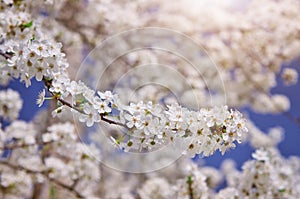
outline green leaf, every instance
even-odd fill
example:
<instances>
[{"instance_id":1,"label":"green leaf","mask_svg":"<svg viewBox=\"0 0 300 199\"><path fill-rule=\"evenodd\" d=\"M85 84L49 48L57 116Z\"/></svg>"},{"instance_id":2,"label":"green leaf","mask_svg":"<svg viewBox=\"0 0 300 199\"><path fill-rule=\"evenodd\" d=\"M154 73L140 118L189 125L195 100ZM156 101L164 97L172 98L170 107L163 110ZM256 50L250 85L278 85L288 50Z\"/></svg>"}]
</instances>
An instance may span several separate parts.
<instances>
[{"instance_id":1,"label":"green leaf","mask_svg":"<svg viewBox=\"0 0 300 199\"><path fill-rule=\"evenodd\" d=\"M27 28L30 28L33 24L33 22L31 21L25 24L21 24L19 27L21 28L21 32L22 31Z\"/></svg>"},{"instance_id":2,"label":"green leaf","mask_svg":"<svg viewBox=\"0 0 300 199\"><path fill-rule=\"evenodd\" d=\"M187 179L186 183L188 184L192 184L193 180L192 182L192 176L188 176Z\"/></svg>"},{"instance_id":3,"label":"green leaf","mask_svg":"<svg viewBox=\"0 0 300 199\"><path fill-rule=\"evenodd\" d=\"M32 38L31 37L30 42L34 41L35 39L35 37L33 35Z\"/></svg>"},{"instance_id":4,"label":"green leaf","mask_svg":"<svg viewBox=\"0 0 300 199\"><path fill-rule=\"evenodd\" d=\"M285 192L287 190L283 189L279 189L278 191L281 193Z\"/></svg>"},{"instance_id":5,"label":"green leaf","mask_svg":"<svg viewBox=\"0 0 300 199\"><path fill-rule=\"evenodd\" d=\"M56 199L56 191L55 187L51 186L49 192L49 193L51 199Z\"/></svg>"}]
</instances>

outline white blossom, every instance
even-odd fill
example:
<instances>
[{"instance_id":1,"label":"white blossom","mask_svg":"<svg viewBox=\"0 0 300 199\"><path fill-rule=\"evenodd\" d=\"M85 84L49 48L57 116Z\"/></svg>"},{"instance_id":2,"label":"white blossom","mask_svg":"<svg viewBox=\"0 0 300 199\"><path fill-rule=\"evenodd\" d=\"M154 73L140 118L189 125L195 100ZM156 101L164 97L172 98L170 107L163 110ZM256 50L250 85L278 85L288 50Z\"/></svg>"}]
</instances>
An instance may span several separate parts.
<instances>
[{"instance_id":1,"label":"white blossom","mask_svg":"<svg viewBox=\"0 0 300 199\"><path fill-rule=\"evenodd\" d=\"M40 108L42 106L45 100L45 89L44 89L41 91L40 92L38 96L38 100L37 98L36 103Z\"/></svg>"},{"instance_id":2,"label":"white blossom","mask_svg":"<svg viewBox=\"0 0 300 199\"><path fill-rule=\"evenodd\" d=\"M13 120L18 118L20 110L21 110L23 103L22 99L20 97L19 93L11 89L6 89L8 90L4 90L0 91L0 117L4 118L5 119L13 121Z\"/></svg>"},{"instance_id":3,"label":"white blossom","mask_svg":"<svg viewBox=\"0 0 300 199\"><path fill-rule=\"evenodd\" d=\"M85 104L83 108L84 113L80 115L79 120L82 122L86 122L86 124L88 127L92 126L95 122L99 122L100 121L100 117L97 111L98 110L96 110L91 106L87 104Z\"/></svg>"},{"instance_id":4,"label":"white blossom","mask_svg":"<svg viewBox=\"0 0 300 199\"><path fill-rule=\"evenodd\" d=\"M142 0L130 2L108 0L82 1L71 2L46 0L28 1L17 1L5 0L0 2L0 83L7 84L13 78L18 79L29 87L33 78L44 83L45 89L41 91L36 102L39 107L44 103L47 88L57 105L51 113L55 120L45 117L46 124L30 123L16 120L23 104L19 94L11 89L0 91L0 117L12 122L4 129L0 129L1 160L0 165L0 198L32 198L37 184L46 187L47 194L55 186L55 193L71 192L61 198L77 196L85 198L110 198L188 198L215 198L219 199L236 198L283 198L296 199L300 196L299 158L283 158L275 148L283 137L283 130L277 127L264 134L251 123L249 124L240 112L227 107L242 107L247 106L259 113L281 113L289 110L291 106L288 96L271 92L277 84L279 74L286 85L296 84L298 77L297 69L281 67L286 63L294 59L299 53L300 46L299 35L299 13L300 3L296 0L254 0L235 8L226 1L203 6L203 2L180 0L175 4L171 1L146 1ZM119 70L108 71L109 77L98 86L107 90L94 90L81 81L73 80L76 69L77 61L82 59L86 46L92 47L100 40L114 33L136 27L150 26L174 28L194 39L196 44L201 44L217 66L217 70L213 70L210 64L203 62L199 71L186 67L186 63L176 60L173 55L159 55L154 52L133 52L126 55L125 61L115 60ZM176 163L159 174L152 173L136 176L126 173L111 171L101 165L98 159L106 149L102 146L84 144L85 132L78 132L84 137L81 141L73 123L52 123L56 121L67 121L70 114L89 128L102 120L115 129L106 132L115 146L127 152L151 152L171 144L179 144L182 153L192 157L198 154L205 156L212 155L218 150L223 154L229 149L244 141L249 136L251 145L257 150L251 155L254 159L245 162L241 171L235 168L232 162L225 163L222 169L227 181L227 186L219 191L213 190L222 180L222 174L214 168L202 167L190 161L183 161L182 166ZM118 81L121 75L132 69L137 69L139 64L158 63L159 60L182 74L189 86L185 86L181 80L163 70L141 70L128 78L128 84L136 89L139 84L155 80L166 85L167 89L174 90L189 104L179 105L169 92L162 91L153 87L137 91L129 104L121 102L131 93L123 87L110 91L112 85ZM188 52L186 60L191 61L200 54L196 49L186 49L184 44L177 45L177 40L170 37L162 39L166 44ZM106 59L107 53L102 53L94 65L107 66ZM117 48L126 50L126 45L131 45L131 37L119 42ZM221 103L222 91L225 84L228 106ZM154 157L149 167L165 161L160 157ZM114 55L114 46L107 49L109 56ZM135 44L148 39L134 37ZM218 107L210 104L211 98L216 99ZM130 166L133 166L130 158L124 158ZM222 83L218 82L217 75L221 75ZM124 160L120 158L116 162L121 165ZM116 129L119 137L115 139ZM89 69L88 73L93 73L93 69ZM192 100L195 93L197 100Z\"/></svg>"},{"instance_id":5,"label":"white blossom","mask_svg":"<svg viewBox=\"0 0 300 199\"><path fill-rule=\"evenodd\" d=\"M269 155L267 151L261 150L257 150L256 152L252 154L252 157L259 161L268 161L269 159L268 155L269 157Z\"/></svg>"}]
</instances>

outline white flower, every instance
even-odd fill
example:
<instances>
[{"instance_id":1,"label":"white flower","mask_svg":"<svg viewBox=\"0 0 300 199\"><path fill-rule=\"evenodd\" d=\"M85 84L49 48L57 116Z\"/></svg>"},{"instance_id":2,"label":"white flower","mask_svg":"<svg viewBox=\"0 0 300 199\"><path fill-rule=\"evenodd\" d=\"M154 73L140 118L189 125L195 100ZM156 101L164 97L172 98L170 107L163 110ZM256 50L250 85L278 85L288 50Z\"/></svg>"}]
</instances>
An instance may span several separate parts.
<instances>
[{"instance_id":1,"label":"white flower","mask_svg":"<svg viewBox=\"0 0 300 199\"><path fill-rule=\"evenodd\" d=\"M44 44L40 42L41 43L39 43L35 41L32 46L31 48L38 56L47 57L49 56L48 49L47 51L47 46Z\"/></svg>"},{"instance_id":2,"label":"white flower","mask_svg":"<svg viewBox=\"0 0 300 199\"><path fill-rule=\"evenodd\" d=\"M43 143L44 142L48 142L52 141L52 134L50 133L44 133L42 136Z\"/></svg>"},{"instance_id":3,"label":"white flower","mask_svg":"<svg viewBox=\"0 0 300 199\"><path fill-rule=\"evenodd\" d=\"M220 193L219 191L216 197L216 199L231 199L242 198L239 193L238 189L231 187L230 187L220 190Z\"/></svg>"},{"instance_id":4,"label":"white flower","mask_svg":"<svg viewBox=\"0 0 300 199\"><path fill-rule=\"evenodd\" d=\"M50 92L61 93L65 93L63 91L65 90L65 86L61 83L57 81L53 81L55 82L52 82L52 86L49 90Z\"/></svg>"},{"instance_id":5,"label":"white flower","mask_svg":"<svg viewBox=\"0 0 300 199\"><path fill-rule=\"evenodd\" d=\"M29 74L21 74L20 81L21 82L25 82L25 86L27 87L31 86L31 81L29 80L33 77L29 76L27 75Z\"/></svg>"},{"instance_id":6,"label":"white flower","mask_svg":"<svg viewBox=\"0 0 300 199\"><path fill-rule=\"evenodd\" d=\"M54 178L61 178L68 177L71 170L71 168L67 165L60 159L55 157L49 157L45 159L45 165L49 170L50 171L48 175L49 175L49 177L53 179Z\"/></svg>"},{"instance_id":7,"label":"white flower","mask_svg":"<svg viewBox=\"0 0 300 199\"><path fill-rule=\"evenodd\" d=\"M8 139L8 140L13 138L18 140L22 143L26 143L31 144L35 143L35 137L37 133L34 127L31 123L27 123L23 121L19 121L17 120L12 123L5 129L6 135L6 139Z\"/></svg>"},{"instance_id":8,"label":"white flower","mask_svg":"<svg viewBox=\"0 0 300 199\"><path fill-rule=\"evenodd\" d=\"M46 69L45 66L42 65L46 63L42 63L39 61L37 62L36 63L36 64L34 68L35 70L35 77L37 81L42 81L43 78L45 73L46 73Z\"/></svg>"},{"instance_id":9,"label":"white flower","mask_svg":"<svg viewBox=\"0 0 300 199\"><path fill-rule=\"evenodd\" d=\"M28 68L27 69L28 72L30 68L33 64L34 64L38 58L38 56L35 52L35 51L30 48L30 47L26 47L22 50L24 51L23 54L23 60L27 67L30 67ZM29 61L32 65L28 65Z\"/></svg>"},{"instance_id":10,"label":"white flower","mask_svg":"<svg viewBox=\"0 0 300 199\"><path fill-rule=\"evenodd\" d=\"M73 95L74 96L82 93L84 89L83 85L79 83L79 85L76 81L72 81L68 87L65 89L72 94L70 95Z\"/></svg>"},{"instance_id":11,"label":"white flower","mask_svg":"<svg viewBox=\"0 0 300 199\"><path fill-rule=\"evenodd\" d=\"M291 105L290 106L290 102L289 98L284 95L276 94L274 95L273 95L271 99L273 104L272 105L272 112L275 113L279 113L284 111L288 111L289 110Z\"/></svg>"},{"instance_id":12,"label":"white flower","mask_svg":"<svg viewBox=\"0 0 300 199\"><path fill-rule=\"evenodd\" d=\"M48 45L48 51L51 57L52 56L57 56L62 53L60 51L62 47L62 44L57 42L49 42L45 45Z\"/></svg>"},{"instance_id":13,"label":"white flower","mask_svg":"<svg viewBox=\"0 0 300 199\"><path fill-rule=\"evenodd\" d=\"M35 143L36 143L36 141L35 137L31 135L27 135L26 137L25 135L24 141L27 145L31 145Z\"/></svg>"},{"instance_id":14,"label":"white flower","mask_svg":"<svg viewBox=\"0 0 300 199\"><path fill-rule=\"evenodd\" d=\"M43 105L45 98L45 89L43 89L43 90L39 92L38 99L37 97L36 104L39 106L37 107L41 107Z\"/></svg>"},{"instance_id":15,"label":"white flower","mask_svg":"<svg viewBox=\"0 0 300 199\"><path fill-rule=\"evenodd\" d=\"M297 83L298 79L298 73L295 69L291 68L284 68L283 71L282 75L282 79L283 79L285 84L288 85L292 85Z\"/></svg>"},{"instance_id":16,"label":"white flower","mask_svg":"<svg viewBox=\"0 0 300 199\"><path fill-rule=\"evenodd\" d=\"M141 128L143 128L146 135L150 135L150 134L159 136L157 137L160 138L161 138L162 126L158 118L154 118L150 115L145 115L147 116L142 117L141 122L142 120L142 124Z\"/></svg>"},{"instance_id":17,"label":"white flower","mask_svg":"<svg viewBox=\"0 0 300 199\"><path fill-rule=\"evenodd\" d=\"M216 140L217 139L210 138L207 136L205 137L204 137L202 142L201 145L201 151L203 151L203 155L206 156L212 155L217 148L218 146Z\"/></svg>"},{"instance_id":18,"label":"white flower","mask_svg":"<svg viewBox=\"0 0 300 199\"><path fill-rule=\"evenodd\" d=\"M21 110L23 103L22 99L20 97L19 93L11 89L7 89L9 90L4 90L0 91L0 117L1 117L7 120L11 120L11 121L18 118L20 110Z\"/></svg>"},{"instance_id":19,"label":"white flower","mask_svg":"<svg viewBox=\"0 0 300 199\"><path fill-rule=\"evenodd\" d=\"M169 110L164 112L169 116L170 121L178 122L182 122L184 118L185 114L184 113L185 110L177 104L171 104L173 105L168 105Z\"/></svg>"},{"instance_id":20,"label":"white flower","mask_svg":"<svg viewBox=\"0 0 300 199\"><path fill-rule=\"evenodd\" d=\"M86 99L87 100L92 103L94 101L95 91L85 86L83 90L83 95Z\"/></svg>"},{"instance_id":21,"label":"white flower","mask_svg":"<svg viewBox=\"0 0 300 199\"><path fill-rule=\"evenodd\" d=\"M4 3L7 4L13 4L13 0L4 0Z\"/></svg>"},{"instance_id":22,"label":"white flower","mask_svg":"<svg viewBox=\"0 0 300 199\"><path fill-rule=\"evenodd\" d=\"M95 122L99 122L100 120L100 116L96 109L95 109L90 105L86 103L83 108L84 114L80 114L79 120L82 122L85 122L88 127L91 127Z\"/></svg>"},{"instance_id":23,"label":"white flower","mask_svg":"<svg viewBox=\"0 0 300 199\"><path fill-rule=\"evenodd\" d=\"M21 198L23 197L30 198L31 196L32 191L30 190L33 184L33 181L31 175L27 174L25 171L19 170L14 170L10 169L3 172L3 174L1 176L1 186L7 188L11 187L11 192L14 194L9 194L11 198Z\"/></svg>"},{"instance_id":24,"label":"white flower","mask_svg":"<svg viewBox=\"0 0 300 199\"><path fill-rule=\"evenodd\" d=\"M98 113L102 114L103 113L109 113L111 112L111 108L110 108L108 103L109 103L108 101L104 100L104 101L101 99L97 97L94 98L94 103L93 107L98 111Z\"/></svg>"},{"instance_id":25,"label":"white flower","mask_svg":"<svg viewBox=\"0 0 300 199\"><path fill-rule=\"evenodd\" d=\"M111 91L106 91L103 93L99 91L97 92L101 99L108 101L111 101L114 97Z\"/></svg>"},{"instance_id":26,"label":"white flower","mask_svg":"<svg viewBox=\"0 0 300 199\"><path fill-rule=\"evenodd\" d=\"M252 154L252 157L257 160L260 161L262 161L267 162L269 159L269 152L265 150L259 149L260 150L256 150L255 153Z\"/></svg>"},{"instance_id":27,"label":"white flower","mask_svg":"<svg viewBox=\"0 0 300 199\"><path fill-rule=\"evenodd\" d=\"M155 177L148 179L138 190L139 196L146 199L152 199L156 198L165 199L175 198L173 194L174 194L172 188L172 187L165 178Z\"/></svg>"},{"instance_id":28,"label":"white flower","mask_svg":"<svg viewBox=\"0 0 300 199\"><path fill-rule=\"evenodd\" d=\"M143 102L141 100L140 102L136 104L134 103L130 103L130 105L124 108L124 109L128 111L132 114L134 114L136 112L140 112L145 109L145 106Z\"/></svg>"},{"instance_id":29,"label":"white flower","mask_svg":"<svg viewBox=\"0 0 300 199\"><path fill-rule=\"evenodd\" d=\"M138 129L142 128L142 126L141 117L139 113L135 112L133 115L129 114L125 114L124 117L127 121L126 124L128 128L131 128L135 126Z\"/></svg>"}]
</instances>

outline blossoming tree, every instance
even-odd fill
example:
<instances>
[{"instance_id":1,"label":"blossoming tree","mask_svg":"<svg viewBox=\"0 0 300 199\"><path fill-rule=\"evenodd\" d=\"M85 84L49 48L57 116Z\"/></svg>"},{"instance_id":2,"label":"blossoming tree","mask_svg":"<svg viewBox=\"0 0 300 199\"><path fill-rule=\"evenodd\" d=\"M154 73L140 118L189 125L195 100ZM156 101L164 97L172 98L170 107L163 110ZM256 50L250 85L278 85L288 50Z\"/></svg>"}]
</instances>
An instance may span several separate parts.
<instances>
[{"instance_id":1,"label":"blossoming tree","mask_svg":"<svg viewBox=\"0 0 300 199\"><path fill-rule=\"evenodd\" d=\"M1 0L0 5L0 81L4 88L10 81L21 81L29 90L32 82L40 82L45 86L37 97L36 106L42 107L45 101L49 101L47 109L38 113L32 123L18 120L23 101L19 93L9 88L0 90L0 118L5 122L0 131L0 198L7 198L166 198L220 198L297 198L300 194L299 158L295 157L286 159L280 155L276 145L282 140L282 129L274 128L267 134L263 133L237 109L246 107L260 113L285 114L291 120L298 122L289 112L290 104L288 97L270 92L280 78L287 86L297 83L298 72L292 67L281 67L297 57L300 46L300 2L296 0L275 0L235 2L217 3L205 1L201 2L191 0L174 2L170 1L135 1L95 0L91 1L51 0ZM247 142L256 150L239 172L232 161L225 159L220 170L210 167L200 166L189 158L210 156L219 151L223 154L240 143ZM225 177L227 185L215 190Z\"/></svg>"}]
</instances>

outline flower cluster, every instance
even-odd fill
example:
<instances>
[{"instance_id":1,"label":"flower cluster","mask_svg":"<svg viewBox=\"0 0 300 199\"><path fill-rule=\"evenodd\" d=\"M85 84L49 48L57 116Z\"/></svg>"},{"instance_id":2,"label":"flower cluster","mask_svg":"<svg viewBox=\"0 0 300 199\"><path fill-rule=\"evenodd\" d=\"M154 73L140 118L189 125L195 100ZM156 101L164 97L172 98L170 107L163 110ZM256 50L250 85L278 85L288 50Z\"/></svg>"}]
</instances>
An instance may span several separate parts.
<instances>
[{"instance_id":1,"label":"flower cluster","mask_svg":"<svg viewBox=\"0 0 300 199\"><path fill-rule=\"evenodd\" d=\"M77 141L78 137L75 131L74 125L67 123L62 124L57 124L53 125L48 128L48 132L42 135L42 140L46 148L44 148L43 152L48 153L54 153L55 155L45 158L45 165L49 172L49 178L59 179L69 186L73 186L75 191L76 190L85 196L93 194L93 188L96 184L100 177L100 171L98 167L98 161L100 157L99 151L95 146L91 145L86 145L83 143Z\"/></svg>"},{"instance_id":2,"label":"flower cluster","mask_svg":"<svg viewBox=\"0 0 300 199\"><path fill-rule=\"evenodd\" d=\"M137 195L143 199L150 199L161 198L165 199L174 198L181 198L185 199L194 198L203 198L210 199L214 198L221 199L250 198L248 199L263 198L275 198L294 199L298 198L300 190L300 181L299 168L300 162L299 158L293 157L286 159L281 156L275 148L270 148L266 149L258 149L252 155L254 159L246 161L243 166L241 171L236 169L233 162L229 160L222 163L222 171L209 167L202 167L189 160L182 160L178 165L174 165L156 174L151 174L147 176L147 180L141 185L129 178L125 186L118 188L124 191L121 193L115 192L113 187L109 188L115 197L126 198L134 198L135 194L130 194L130 190L133 191L138 187ZM222 183L224 175L228 185L215 193L214 188ZM110 194L108 186L106 193ZM120 182L111 181L115 184ZM121 179L120 175L115 177ZM127 187L131 184L131 189Z\"/></svg>"},{"instance_id":3,"label":"flower cluster","mask_svg":"<svg viewBox=\"0 0 300 199\"><path fill-rule=\"evenodd\" d=\"M69 123L59 124L55 124L49 127L47 132L43 134L37 132L33 124L20 121L15 121L2 132L0 131L2 155L3 158L0 163L0 169L8 178L15 169L17 173L22 170L23 174L22 179L18 181L19 178L12 178L13 180L6 179L3 174L0 181L2 187L1 194L15 193L15 195L22 194L26 190L25 196L29 197L33 194L31 189L25 187L32 186L33 183L44 183L49 182L61 186L70 188L76 195L88 197L93 195L94 186L100 178L100 171L98 167L98 158L100 158L99 151L92 145L86 145L77 141L78 138L73 125ZM9 155L3 155L9 152Z\"/></svg>"},{"instance_id":4,"label":"flower cluster","mask_svg":"<svg viewBox=\"0 0 300 199\"><path fill-rule=\"evenodd\" d=\"M2 48L2 52L8 55L6 64L3 69L16 78L20 78L29 87L31 78L35 77L39 81L43 80L50 93L62 104L54 111L54 115L58 115L62 112L63 106L67 106L72 109L75 117L80 121L86 123L88 127L101 120L120 125L128 129L128 133L122 137L122 144L119 145L126 150L135 150L139 151L148 150L152 150L161 146L181 139L188 143L187 151L191 156L202 153L206 156L213 154L216 150L220 150L223 154L228 148L233 148L235 140L239 142L247 131L245 126L245 122L240 113L236 111L228 111L226 106L218 108L216 107L208 110L192 111L175 104L168 106L167 110L160 105L141 102L136 104L132 103L128 106L122 104L117 95L113 95L110 91L96 93L82 82L71 81L66 72L67 64L61 51L61 44L42 38L38 25L34 26L36 30L32 30L32 22L27 22L25 25L22 23L15 25L13 30L31 30L34 38L24 38L24 40L19 39L15 42L7 38ZM12 20L6 19L2 22L5 28L12 26ZM38 103L40 107L43 102L45 94L42 91ZM72 104L65 101L70 95L72 99ZM11 29L3 28L5 32L9 33ZM29 16L25 19L28 21Z\"/></svg>"},{"instance_id":5,"label":"flower cluster","mask_svg":"<svg viewBox=\"0 0 300 199\"><path fill-rule=\"evenodd\" d=\"M205 83L212 87L212 91L221 92L223 84L216 82L219 73L227 88L226 93L228 105L236 107L241 106L248 106L257 112L268 113L278 113L286 111L290 109L290 103L288 98L282 94L278 95L270 94L270 90L277 85L276 76L281 76L286 85L291 85L296 83L298 74L296 70L292 69L283 69L283 64L291 61L296 58L299 53L300 46L300 42L299 38L300 30L298 21L300 20L298 12L300 5L298 0L282 0L278 1L272 0L263 1L256 0L240 2L238 7L233 2L219 3L198 2L182 0L173 5L171 0L163 3L159 1L142 1L141 8L143 14L140 17L144 20L145 26L150 26L165 27L181 31L199 42L198 44L204 47L206 51L218 67L218 71L212 70L212 66L203 64L200 69L201 75L191 71L191 67L182 67L185 62L179 59L174 60L173 56L157 55L157 53L149 52L147 57L154 57L154 62L167 63L178 70L189 81L195 79L193 86L187 89L179 82L175 83L176 88L184 92L184 96L196 95L203 106L207 103L206 99L210 97L206 92ZM140 53L132 53L136 63L143 63L145 56L140 56ZM125 61L122 68L128 67L128 62ZM190 49L189 55L195 52ZM132 64L131 67L135 67L138 64ZM200 78L204 76L205 82ZM210 23L207 23L207 19L210 19ZM111 75L118 77L116 73ZM139 76L145 76L142 72ZM188 100L189 104L194 100ZM272 12L272 15L265 14ZM118 66L123 63L117 63Z\"/></svg>"},{"instance_id":6,"label":"flower cluster","mask_svg":"<svg viewBox=\"0 0 300 199\"><path fill-rule=\"evenodd\" d=\"M228 179L227 181L228 183L227 194L222 196L220 192L220 198L228 198L224 197L235 189L235 195L237 195L241 198L290 198L294 199L298 198L300 193L299 186L300 179L299 176L299 159L295 157L287 159L282 158L277 150L273 148L267 149L259 149L252 155L254 159L245 163L243 166L243 171L239 172L234 169L230 167L226 166L226 175Z\"/></svg>"},{"instance_id":7,"label":"flower cluster","mask_svg":"<svg viewBox=\"0 0 300 199\"><path fill-rule=\"evenodd\" d=\"M245 120L238 111L228 110L227 106L202 109L199 111L192 111L177 104L169 105L166 110L163 106L149 102L130 103L129 106L122 104L117 95L113 94L109 91L102 92L98 91L97 93L89 88L82 82L71 81L65 76L61 76L57 79L54 79L49 87L50 92L62 94L60 98L62 105L68 106L73 109L74 116L89 127L102 120L123 127L127 130L126 134L122 136L121 140L114 140L120 147L126 150L133 150L137 151L152 150L166 144L182 139L190 142L187 151L191 156L202 153L206 156L212 155L214 151L219 150L223 153L228 149L235 147L234 141L240 142L245 136L247 129L245 126ZM72 104L64 101L67 96L72 96ZM58 114L61 112L62 106L53 111Z\"/></svg>"},{"instance_id":8,"label":"flower cluster","mask_svg":"<svg viewBox=\"0 0 300 199\"><path fill-rule=\"evenodd\" d=\"M0 186L2 190L6 190L0 192L0 197L3 198L21 198L32 195L31 194L31 192L32 180L29 174L21 170L19 170L13 171L11 168L7 167L2 167L2 165L0 169L1 173L1 182Z\"/></svg>"},{"instance_id":9,"label":"flower cluster","mask_svg":"<svg viewBox=\"0 0 300 199\"><path fill-rule=\"evenodd\" d=\"M288 98L282 95L270 95L268 91L276 85L276 75L280 74L286 85L296 84L298 77L297 71L291 68L280 69L282 63L294 59L300 47L299 36L299 2L295 0L267 0L263 2L253 0L244 7L244 13L220 6L213 10L204 11L197 2L179 0L176 4L170 1L147 1L141 0L130 2L109 0L81 1L28 1L0 0L0 83L6 83L12 78L16 78L30 86L33 78L44 83L50 98L56 101L58 106L51 114L65 120L63 113L72 113L75 118L90 127L101 121L118 128L120 135L110 134L114 144L126 151L141 152L153 151L169 144L181 144L183 153L193 157L198 153L208 157L218 150L223 154L230 148L243 141L250 129L250 144L259 149L251 156L255 159L245 163L242 171L238 171L228 162L223 165L223 172L227 179L227 187L217 192L213 190L222 180L222 173L212 168L200 168L190 160L166 169L165 173L134 176L105 170L99 163L100 152L95 146L81 143L73 125L69 123L55 123L50 113L43 124L36 125L20 121L14 121L4 129L0 129L0 147L1 151L0 170L0 198L31 198L39 196L45 198L42 193L38 193L38 186L49 187L50 198L58 198L56 188L67 191L61 198L69 198L70 192L77 198L94 198L97 192L102 198L139 198L143 199L160 198L215 198L219 199L238 198L298 198L300 194L299 159L295 158L285 159L273 148L282 138L282 130L278 128L271 129L268 135L262 133L251 124L247 125L241 113L226 106L208 107L208 89L218 97L224 85L218 83L218 73L230 89L227 94L229 107L248 105L254 110L267 113L276 113L288 110L290 106ZM126 60L118 67L118 71L112 70L110 78L102 85L107 91L102 92L93 90L81 81L73 81L67 71L69 65L63 52L68 52L73 44L78 42L80 49L69 57L78 59L82 56L83 42L91 48L100 39L115 32L142 25L155 25L175 28L202 41L208 53L220 67L219 71L211 69L209 63L199 70L208 81L208 87L200 76L180 62L175 61L173 56L160 56L153 52L149 53L139 52L126 56ZM119 75L141 63L156 62L159 58L164 63L172 65L188 79L189 89L171 75L162 76L163 81L169 81L167 85L179 91L185 100L190 102L194 99L190 97L194 92L201 101L201 109L186 108L167 99L165 105L156 104L165 96L153 88L146 89L138 94L142 97L153 97L148 101L134 101L128 104L123 103L118 95L111 92L107 86L115 82ZM20 96L12 90L0 91L0 117L10 120L16 119L22 106ZM133 82L144 82L168 72L163 70L147 71L152 77L138 78L146 72L138 69ZM46 91L42 90L36 103L41 106L46 98ZM157 154L152 157L150 167L164 160ZM187 48L191 59L199 52ZM129 39L116 47L121 48L130 44ZM44 7L41 2L52 3L54 7ZM55 16L56 21L44 16L51 15ZM126 89L121 88L119 94L127 93ZM105 65L104 53L100 65ZM207 17L211 18L211 23L207 25ZM58 40L64 42L64 50ZM112 55L115 49L107 49ZM123 164L122 159L118 159L118 164ZM127 164L132 165L131 160L127 159ZM100 166L106 173L100 172ZM140 39L133 38L133 43ZM272 16L264 14L273 12ZM122 62L122 58L115 63ZM98 183L101 175L102 181Z\"/></svg>"},{"instance_id":10,"label":"flower cluster","mask_svg":"<svg viewBox=\"0 0 300 199\"><path fill-rule=\"evenodd\" d=\"M248 121L247 123L247 127L249 130L249 137L248 139L252 147L256 149L268 147L276 147L276 145L282 141L284 137L284 132L282 128L280 127L276 127L269 129L267 134L258 129L251 121Z\"/></svg>"},{"instance_id":11,"label":"flower cluster","mask_svg":"<svg viewBox=\"0 0 300 199\"><path fill-rule=\"evenodd\" d=\"M6 89L8 90L4 90L0 91L0 117L4 119L12 121L18 118L20 110L21 110L23 103L22 99L20 97L19 93L11 89Z\"/></svg>"},{"instance_id":12,"label":"flower cluster","mask_svg":"<svg viewBox=\"0 0 300 199\"><path fill-rule=\"evenodd\" d=\"M160 105L156 104L139 102L138 104L132 103L128 106L117 106L119 107L123 107L123 109L118 109L120 112L120 118L119 122L125 125L129 130L128 134L128 139L124 139L125 143L119 145L125 148L125 150L149 150L168 143L173 142L179 139L186 140L187 145L183 152L188 154L193 157L195 154L199 154L203 153L204 156L212 155L216 150L220 150L223 155L226 150L235 146L234 141L241 142L245 136L247 129L245 126L245 120L239 112L231 110L229 111L226 106L203 109L199 111L193 111L175 104L169 105L166 110ZM119 140L118 144L124 140Z\"/></svg>"},{"instance_id":13,"label":"flower cluster","mask_svg":"<svg viewBox=\"0 0 300 199\"><path fill-rule=\"evenodd\" d=\"M192 197L193 198L208 198L209 196L209 189L207 183L207 176L198 169L196 165L192 164L190 164L188 168L189 171L186 173L188 173L186 179L181 179L177 180L175 191L176 198L180 198L187 199Z\"/></svg>"},{"instance_id":14,"label":"flower cluster","mask_svg":"<svg viewBox=\"0 0 300 199\"><path fill-rule=\"evenodd\" d=\"M284 68L282 75L282 79L283 79L285 84L287 85L291 85L297 83L298 79L298 74L296 70L292 68Z\"/></svg>"},{"instance_id":15,"label":"flower cluster","mask_svg":"<svg viewBox=\"0 0 300 199\"><path fill-rule=\"evenodd\" d=\"M39 24L35 24L31 16L25 12L15 12L14 7L8 8L4 12L0 14L1 34L6 35L0 46L0 52L2 56L6 58L5 62L1 66L1 82L6 83L8 78L20 78L21 81L25 82L26 86L31 86L31 78L35 77L37 81L41 81L45 77L53 78L56 74L61 73L68 67L68 65L65 59L65 54L61 52L62 45L46 37L40 31Z\"/></svg>"}]
</instances>

